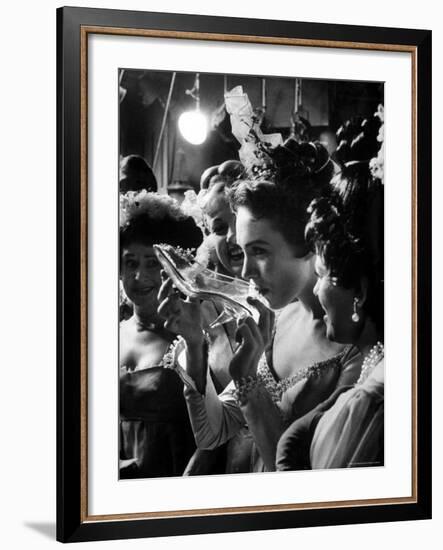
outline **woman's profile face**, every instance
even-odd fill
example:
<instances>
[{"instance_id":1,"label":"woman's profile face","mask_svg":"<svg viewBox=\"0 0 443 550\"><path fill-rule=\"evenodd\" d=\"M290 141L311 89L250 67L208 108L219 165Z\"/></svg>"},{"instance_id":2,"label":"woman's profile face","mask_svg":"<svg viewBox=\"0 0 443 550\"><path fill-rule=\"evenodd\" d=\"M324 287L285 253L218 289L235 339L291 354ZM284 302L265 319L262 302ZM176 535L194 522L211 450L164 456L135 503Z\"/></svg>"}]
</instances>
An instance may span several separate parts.
<instances>
[{"instance_id":1,"label":"woman's profile face","mask_svg":"<svg viewBox=\"0 0 443 550\"><path fill-rule=\"evenodd\" d=\"M313 276L314 278L312 255L308 255L300 258L296 257L294 249L286 240L282 233L276 228L271 220L264 218L256 219L247 207L242 206L237 209L236 227L238 243L241 247L245 256L243 266L242 275L243 279L252 279L257 286L260 293L267 301L270 307L274 309L279 309L298 299L312 284Z\"/></svg>"},{"instance_id":2,"label":"woman's profile face","mask_svg":"<svg viewBox=\"0 0 443 550\"><path fill-rule=\"evenodd\" d=\"M326 325L327 336L330 340L341 343L352 343L356 337L357 327L358 324L353 322L351 317L353 313L355 291L352 289L347 289L339 285L335 279L330 276L330 272L320 255L316 255L315 264L315 270L317 277L317 281L314 288L314 293L318 298L320 304L325 312L324 321ZM359 310L360 315L364 314Z\"/></svg>"},{"instance_id":3,"label":"woman's profile face","mask_svg":"<svg viewBox=\"0 0 443 550\"><path fill-rule=\"evenodd\" d=\"M157 295L161 284L160 269L160 265L154 251L153 247L137 243L132 243L122 249L120 275L125 292L130 300L137 306L141 307L148 314L156 314L157 308Z\"/></svg>"},{"instance_id":4,"label":"woman's profile face","mask_svg":"<svg viewBox=\"0 0 443 550\"><path fill-rule=\"evenodd\" d=\"M204 208L205 220L206 225L212 236L211 240L214 244L218 259L223 266L231 275L240 276L243 263L243 253L236 241L235 220L235 216L230 207L222 187L216 185L208 192Z\"/></svg>"}]
</instances>

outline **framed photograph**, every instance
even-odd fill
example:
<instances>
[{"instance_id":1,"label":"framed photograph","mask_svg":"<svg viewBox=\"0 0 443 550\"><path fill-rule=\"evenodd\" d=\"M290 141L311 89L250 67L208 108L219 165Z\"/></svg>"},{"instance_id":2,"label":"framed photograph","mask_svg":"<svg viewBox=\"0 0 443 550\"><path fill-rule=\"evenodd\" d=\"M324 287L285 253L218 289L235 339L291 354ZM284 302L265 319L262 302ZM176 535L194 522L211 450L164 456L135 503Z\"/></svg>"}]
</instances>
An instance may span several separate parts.
<instances>
[{"instance_id":1,"label":"framed photograph","mask_svg":"<svg viewBox=\"0 0 443 550\"><path fill-rule=\"evenodd\" d=\"M431 518L431 31L80 8L57 9L58 133L58 227L57 540L67 542L423 519Z\"/></svg>"}]
</instances>

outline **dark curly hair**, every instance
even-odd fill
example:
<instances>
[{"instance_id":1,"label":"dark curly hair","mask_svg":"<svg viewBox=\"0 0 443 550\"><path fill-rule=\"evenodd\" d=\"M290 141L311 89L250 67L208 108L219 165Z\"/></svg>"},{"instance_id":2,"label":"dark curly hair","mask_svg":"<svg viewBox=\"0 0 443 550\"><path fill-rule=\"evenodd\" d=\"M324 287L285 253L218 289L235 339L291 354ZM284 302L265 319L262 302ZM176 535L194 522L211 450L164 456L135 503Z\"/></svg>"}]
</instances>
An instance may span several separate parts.
<instances>
[{"instance_id":1,"label":"dark curly hair","mask_svg":"<svg viewBox=\"0 0 443 550\"><path fill-rule=\"evenodd\" d=\"M314 199L309 208L310 219L306 227L306 238L320 255L332 277L336 278L337 284L345 288L358 288L362 278L366 278L368 285L367 298L363 307L369 317L373 320L379 331L383 332L384 302L384 279L383 206L383 186L378 182L370 181L368 167L365 174L362 168L351 176L337 175L334 189L329 198Z\"/></svg>"},{"instance_id":2,"label":"dark curly hair","mask_svg":"<svg viewBox=\"0 0 443 550\"><path fill-rule=\"evenodd\" d=\"M247 207L257 219L263 218L271 220L274 225L282 234L287 242L294 247L296 255L300 257L310 251L305 238L305 227L309 217L307 209L312 200L325 195L329 194L329 183L334 171L334 166L325 147L319 143L299 143L291 138L282 145L267 151L268 161L263 171L252 169L252 175L236 183L229 191L230 206L235 210L241 206Z\"/></svg>"},{"instance_id":3,"label":"dark curly hair","mask_svg":"<svg viewBox=\"0 0 443 550\"><path fill-rule=\"evenodd\" d=\"M363 244L378 275L378 279L383 279L384 259L384 200L383 185L381 181L373 176L370 167L370 159L376 156L380 148L380 143L377 138L381 124L378 110L373 116L366 119L356 117L347 122L338 130L337 135L340 141L335 156L341 168L331 181L331 188L341 203L348 233L359 238Z\"/></svg>"},{"instance_id":4,"label":"dark curly hair","mask_svg":"<svg viewBox=\"0 0 443 550\"><path fill-rule=\"evenodd\" d=\"M380 144L377 140L377 136L381 126L381 122L378 113L374 113L373 117L365 118L356 116L347 121L340 127L336 133L338 145L334 153L334 158L341 166L345 166L351 163L366 162L377 155Z\"/></svg>"},{"instance_id":5,"label":"dark curly hair","mask_svg":"<svg viewBox=\"0 0 443 550\"><path fill-rule=\"evenodd\" d=\"M338 284L345 288L358 288L363 277L368 280L368 294L363 308L372 319L379 331L383 332L384 320L384 195L382 181L373 177L370 168L370 159L376 156L380 147L380 143L377 138L381 122L378 111L374 116L367 119L356 117L344 123L337 132L338 144L334 157L340 168L331 181L331 193L329 197L313 201L309 207L310 219L306 227L306 238L322 258L332 277L336 278Z\"/></svg>"}]
</instances>

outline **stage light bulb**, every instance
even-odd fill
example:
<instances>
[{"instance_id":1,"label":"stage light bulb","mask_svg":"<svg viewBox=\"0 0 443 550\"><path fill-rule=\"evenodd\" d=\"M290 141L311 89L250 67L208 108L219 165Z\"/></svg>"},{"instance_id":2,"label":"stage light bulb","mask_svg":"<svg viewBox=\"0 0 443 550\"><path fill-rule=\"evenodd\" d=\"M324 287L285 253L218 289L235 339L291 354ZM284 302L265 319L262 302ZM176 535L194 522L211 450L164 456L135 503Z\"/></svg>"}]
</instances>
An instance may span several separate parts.
<instances>
[{"instance_id":1,"label":"stage light bulb","mask_svg":"<svg viewBox=\"0 0 443 550\"><path fill-rule=\"evenodd\" d=\"M196 145L202 144L206 139L208 131L208 123L206 117L198 110L183 112L179 117L178 124L182 136L190 143Z\"/></svg>"}]
</instances>

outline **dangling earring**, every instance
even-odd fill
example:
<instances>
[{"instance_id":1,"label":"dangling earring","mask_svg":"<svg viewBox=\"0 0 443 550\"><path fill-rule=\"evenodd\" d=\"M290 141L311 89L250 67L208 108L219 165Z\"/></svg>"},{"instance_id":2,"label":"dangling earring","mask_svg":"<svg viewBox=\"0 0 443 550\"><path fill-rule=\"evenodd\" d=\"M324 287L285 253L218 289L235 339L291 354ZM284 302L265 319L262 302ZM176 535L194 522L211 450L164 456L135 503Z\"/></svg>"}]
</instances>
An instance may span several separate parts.
<instances>
[{"instance_id":1,"label":"dangling earring","mask_svg":"<svg viewBox=\"0 0 443 550\"><path fill-rule=\"evenodd\" d=\"M352 321L355 323L357 323L360 319L360 317L357 311L358 298L356 297L354 297L353 308L353 313L351 317Z\"/></svg>"}]
</instances>

